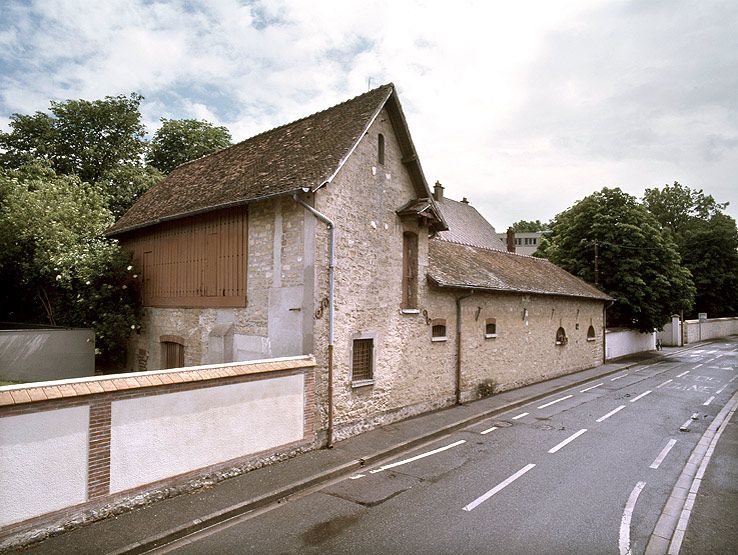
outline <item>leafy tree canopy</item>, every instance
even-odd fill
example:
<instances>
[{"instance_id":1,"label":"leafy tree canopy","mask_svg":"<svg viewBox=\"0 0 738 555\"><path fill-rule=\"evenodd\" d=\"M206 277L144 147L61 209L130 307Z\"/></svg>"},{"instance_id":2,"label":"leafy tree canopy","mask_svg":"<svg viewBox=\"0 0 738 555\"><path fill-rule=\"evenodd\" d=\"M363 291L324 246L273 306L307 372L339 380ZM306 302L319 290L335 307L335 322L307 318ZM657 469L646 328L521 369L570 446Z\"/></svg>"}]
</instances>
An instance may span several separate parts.
<instances>
[{"instance_id":1,"label":"leafy tree canopy","mask_svg":"<svg viewBox=\"0 0 738 555\"><path fill-rule=\"evenodd\" d=\"M100 236L113 221L113 216L107 208L108 200L105 193L96 185L83 182L76 176L58 175L46 166L36 164L13 171L0 171L0 313L11 320L21 322L94 328L101 364L118 363L125 352L125 343L132 329L139 325L140 306L136 276L128 255L122 252L117 243Z\"/></svg>"},{"instance_id":2,"label":"leafy tree canopy","mask_svg":"<svg viewBox=\"0 0 738 555\"><path fill-rule=\"evenodd\" d=\"M10 123L11 131L7 133L0 133L0 149L6 151L0 155L0 164L6 169L16 169L34 160L47 161L58 175L77 175L82 181L91 182L98 181L122 164L140 164L146 145L144 140L145 129L138 109L143 96L133 93L128 97L121 95L93 101L79 100L51 101L50 115L39 111L32 115L12 114Z\"/></svg>"},{"instance_id":3,"label":"leafy tree canopy","mask_svg":"<svg viewBox=\"0 0 738 555\"><path fill-rule=\"evenodd\" d=\"M589 282L595 282L595 252L599 271L598 286L617 301L608 311L608 321L610 325L631 327L646 332L663 326L674 312L691 309L695 291L689 270L681 266L681 261L676 245L670 235L664 232L656 219L635 198L617 189L604 189L586 197L564 212L556 216L552 223L552 234L546 250L549 259L571 273Z\"/></svg>"},{"instance_id":4,"label":"leafy tree canopy","mask_svg":"<svg viewBox=\"0 0 738 555\"><path fill-rule=\"evenodd\" d=\"M512 224L511 228L514 232L518 233L527 232L535 232L546 231L550 229L548 224L543 223L539 220L531 221L521 220Z\"/></svg>"},{"instance_id":5,"label":"leafy tree canopy","mask_svg":"<svg viewBox=\"0 0 738 555\"><path fill-rule=\"evenodd\" d=\"M208 122L191 119L176 120L161 118L162 126L154 134L147 160L149 164L155 167L166 175L179 165L227 147L231 145L231 136L226 127L216 126Z\"/></svg>"},{"instance_id":6,"label":"leafy tree canopy","mask_svg":"<svg viewBox=\"0 0 738 555\"><path fill-rule=\"evenodd\" d=\"M690 270L696 287L695 307L689 314L694 317L699 312L705 312L711 317L738 315L738 231L735 220L723 213L727 203L718 203L712 196L704 194L702 190L693 190L676 182L661 189L654 188L645 190L643 203L662 225L671 232L678 246L684 266Z\"/></svg>"}]
</instances>

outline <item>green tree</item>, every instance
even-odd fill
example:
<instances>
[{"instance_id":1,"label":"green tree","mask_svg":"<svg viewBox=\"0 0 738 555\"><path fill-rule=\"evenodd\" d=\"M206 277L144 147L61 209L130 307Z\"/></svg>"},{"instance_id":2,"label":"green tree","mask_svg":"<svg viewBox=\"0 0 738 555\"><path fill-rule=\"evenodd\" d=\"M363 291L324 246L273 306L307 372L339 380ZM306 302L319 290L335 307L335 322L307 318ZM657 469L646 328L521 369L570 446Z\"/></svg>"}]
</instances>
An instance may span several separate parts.
<instances>
[{"instance_id":1,"label":"green tree","mask_svg":"<svg viewBox=\"0 0 738 555\"><path fill-rule=\"evenodd\" d=\"M723 213L727 203L718 203L711 195L705 195L702 190L693 190L676 182L661 189L655 188L646 189L643 200L644 204L662 225L671 232L678 247L684 264L691 272L696 288L694 310L688 314L693 317L700 311L716 317L738 314L738 231L735 220Z\"/></svg>"},{"instance_id":2,"label":"green tree","mask_svg":"<svg viewBox=\"0 0 738 555\"><path fill-rule=\"evenodd\" d=\"M148 163L166 174L170 173L174 168L184 163L225 148L231 145L231 136L227 128L220 126L215 126L209 122L190 119L177 120L161 118L162 126L154 134L147 159Z\"/></svg>"},{"instance_id":3,"label":"green tree","mask_svg":"<svg viewBox=\"0 0 738 555\"><path fill-rule=\"evenodd\" d=\"M76 176L59 176L47 167L37 164L14 171L0 171L0 313L10 320L27 323L91 327L95 329L100 365L108 365L123 362L127 338L140 321L139 282L127 254L122 251L116 242L104 238L100 235L114 220L107 207L108 199L98 186L80 181Z\"/></svg>"},{"instance_id":4,"label":"green tree","mask_svg":"<svg viewBox=\"0 0 738 555\"><path fill-rule=\"evenodd\" d=\"M50 114L38 112L32 115L13 114L10 119L11 132L0 134L0 149L5 151L0 157L0 163L4 169L16 169L34 160L47 161L57 174L76 175L83 181L92 182L99 181L122 164L140 164L146 147L144 127L139 109L142 96L133 93L128 97L121 95L93 101L79 100L51 101Z\"/></svg>"},{"instance_id":5,"label":"green tree","mask_svg":"<svg viewBox=\"0 0 738 555\"><path fill-rule=\"evenodd\" d=\"M122 164L109 171L102 179L97 182L103 190L107 192L108 198L108 207L116 220L123 215L134 203L140 196L164 177L162 173L152 166L142 166L134 164Z\"/></svg>"},{"instance_id":6,"label":"green tree","mask_svg":"<svg viewBox=\"0 0 738 555\"><path fill-rule=\"evenodd\" d=\"M598 286L617 301L608 311L608 321L610 325L630 327L646 332L663 326L672 314L682 309L689 310L693 302L695 291L689 271L682 267L677 247L669 234L664 232L656 219L635 198L617 189L606 188L579 201L554 219L547 254L549 259L571 273L589 282L595 282L595 261L598 268Z\"/></svg>"},{"instance_id":7,"label":"green tree","mask_svg":"<svg viewBox=\"0 0 738 555\"><path fill-rule=\"evenodd\" d=\"M538 220L532 221L521 220L512 224L511 228L514 232L518 233L527 232L535 232L546 231L550 229L549 225Z\"/></svg>"}]
</instances>

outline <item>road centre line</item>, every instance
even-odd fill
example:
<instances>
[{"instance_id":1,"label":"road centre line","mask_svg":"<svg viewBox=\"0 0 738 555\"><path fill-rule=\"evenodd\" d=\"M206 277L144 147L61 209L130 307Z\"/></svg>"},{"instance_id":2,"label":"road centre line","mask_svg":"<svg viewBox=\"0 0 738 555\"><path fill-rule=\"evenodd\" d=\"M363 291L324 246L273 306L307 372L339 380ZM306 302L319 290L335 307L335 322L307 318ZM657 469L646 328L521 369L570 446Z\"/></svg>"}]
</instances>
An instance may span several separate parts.
<instances>
[{"instance_id":1,"label":"road centre line","mask_svg":"<svg viewBox=\"0 0 738 555\"><path fill-rule=\"evenodd\" d=\"M604 385L604 381L600 383L582 390L579 392L586 392L601 386Z\"/></svg>"},{"instance_id":2,"label":"road centre line","mask_svg":"<svg viewBox=\"0 0 738 555\"><path fill-rule=\"evenodd\" d=\"M695 370L700 367L703 366L703 363L699 363L701 364L698 364L692 368Z\"/></svg>"},{"instance_id":3,"label":"road centre line","mask_svg":"<svg viewBox=\"0 0 738 555\"><path fill-rule=\"evenodd\" d=\"M556 452L578 437L585 433L588 429L580 429L579 431L573 434L568 438L558 444L547 452L550 454L552 454Z\"/></svg>"},{"instance_id":4,"label":"road centre line","mask_svg":"<svg viewBox=\"0 0 738 555\"><path fill-rule=\"evenodd\" d=\"M464 507L463 510L468 512L471 511L497 493L522 476L537 465L534 464L528 464L517 472L487 492Z\"/></svg>"},{"instance_id":5,"label":"road centre line","mask_svg":"<svg viewBox=\"0 0 738 555\"><path fill-rule=\"evenodd\" d=\"M628 373L627 373L611 378L610 382L611 381L615 381L617 380L625 377L628 376Z\"/></svg>"},{"instance_id":6,"label":"road centre line","mask_svg":"<svg viewBox=\"0 0 738 555\"><path fill-rule=\"evenodd\" d=\"M632 403L646 396L652 392L652 390L648 390L643 393L639 395L631 400L629 401Z\"/></svg>"},{"instance_id":7,"label":"road centre line","mask_svg":"<svg viewBox=\"0 0 738 555\"><path fill-rule=\"evenodd\" d=\"M459 445L466 443L466 440L460 440L453 443L437 449L417 455L413 457L382 466L380 468L370 471L370 474L374 474L424 458L447 450Z\"/></svg>"},{"instance_id":8,"label":"road centre line","mask_svg":"<svg viewBox=\"0 0 738 555\"><path fill-rule=\"evenodd\" d=\"M530 414L528 412L524 412L512 418L512 420L517 420L526 416Z\"/></svg>"},{"instance_id":9,"label":"road centre line","mask_svg":"<svg viewBox=\"0 0 738 555\"><path fill-rule=\"evenodd\" d=\"M619 540L619 547L620 555L627 555L631 554L630 537L630 525L632 516L638 497L646 484L645 482L638 482L632 491L625 506L624 512L621 521Z\"/></svg>"},{"instance_id":10,"label":"road centre line","mask_svg":"<svg viewBox=\"0 0 738 555\"><path fill-rule=\"evenodd\" d=\"M710 396L703 404L703 406L708 406L715 398L715 396Z\"/></svg>"},{"instance_id":11,"label":"road centre line","mask_svg":"<svg viewBox=\"0 0 738 555\"><path fill-rule=\"evenodd\" d=\"M596 422L600 423L621 410L625 408L625 405L620 406L601 417L596 420Z\"/></svg>"},{"instance_id":12,"label":"road centre line","mask_svg":"<svg viewBox=\"0 0 738 555\"><path fill-rule=\"evenodd\" d=\"M538 409L542 409L552 405L570 398L573 397L573 394L569 394L571 395L568 395L550 402L537 407Z\"/></svg>"},{"instance_id":13,"label":"road centre line","mask_svg":"<svg viewBox=\"0 0 738 555\"><path fill-rule=\"evenodd\" d=\"M662 450L657 457L649 467L649 468L654 469L658 469L660 465L664 460L677 441L674 439L670 439L666 446Z\"/></svg>"},{"instance_id":14,"label":"road centre line","mask_svg":"<svg viewBox=\"0 0 738 555\"><path fill-rule=\"evenodd\" d=\"M496 426L494 426L490 428L480 432L483 435L487 434L499 428Z\"/></svg>"},{"instance_id":15,"label":"road centre line","mask_svg":"<svg viewBox=\"0 0 738 555\"><path fill-rule=\"evenodd\" d=\"M665 385L673 381L672 379L669 379L667 380L661 384L656 387L659 388L660 388Z\"/></svg>"},{"instance_id":16,"label":"road centre line","mask_svg":"<svg viewBox=\"0 0 738 555\"><path fill-rule=\"evenodd\" d=\"M678 378L682 377L690 372L689 370L688 370L681 373L674 377Z\"/></svg>"}]
</instances>

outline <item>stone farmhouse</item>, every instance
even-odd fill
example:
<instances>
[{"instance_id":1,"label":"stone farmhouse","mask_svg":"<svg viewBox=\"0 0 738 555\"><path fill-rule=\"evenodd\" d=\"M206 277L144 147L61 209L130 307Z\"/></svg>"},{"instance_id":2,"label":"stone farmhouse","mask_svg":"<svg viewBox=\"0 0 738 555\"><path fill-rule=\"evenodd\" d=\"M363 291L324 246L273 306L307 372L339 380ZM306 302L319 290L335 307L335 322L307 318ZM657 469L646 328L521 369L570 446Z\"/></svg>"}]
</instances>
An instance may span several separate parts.
<instances>
[{"instance_id":1,"label":"stone farmhouse","mask_svg":"<svg viewBox=\"0 0 738 555\"><path fill-rule=\"evenodd\" d=\"M469 204L445 198L439 183L432 193L425 179L394 85L385 85L328 109L258 135L216 153L182 165L144 195L107 233L132 252L142 274L145 324L131 340L130 369L148 370L313 353L317 359L315 415L318 423L316 441L329 441L416 414L603 363L605 294L545 260L504 252L492 226Z\"/></svg>"}]
</instances>

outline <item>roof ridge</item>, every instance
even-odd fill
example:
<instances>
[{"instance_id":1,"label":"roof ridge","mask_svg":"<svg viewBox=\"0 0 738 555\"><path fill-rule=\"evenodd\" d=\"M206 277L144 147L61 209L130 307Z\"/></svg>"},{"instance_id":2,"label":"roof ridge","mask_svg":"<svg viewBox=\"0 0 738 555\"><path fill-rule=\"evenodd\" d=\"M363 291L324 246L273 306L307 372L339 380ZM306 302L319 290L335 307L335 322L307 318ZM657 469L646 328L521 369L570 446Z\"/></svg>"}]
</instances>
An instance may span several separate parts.
<instances>
[{"instance_id":1,"label":"roof ridge","mask_svg":"<svg viewBox=\"0 0 738 555\"><path fill-rule=\"evenodd\" d=\"M226 151L267 134L274 132L335 109L357 100L361 98L377 92L381 89L388 88L394 91L394 84L390 82L353 97L349 99L334 105L289 122L267 129L217 151L183 163L175 167L172 172L184 166L191 164L209 156Z\"/></svg>"}]
</instances>

